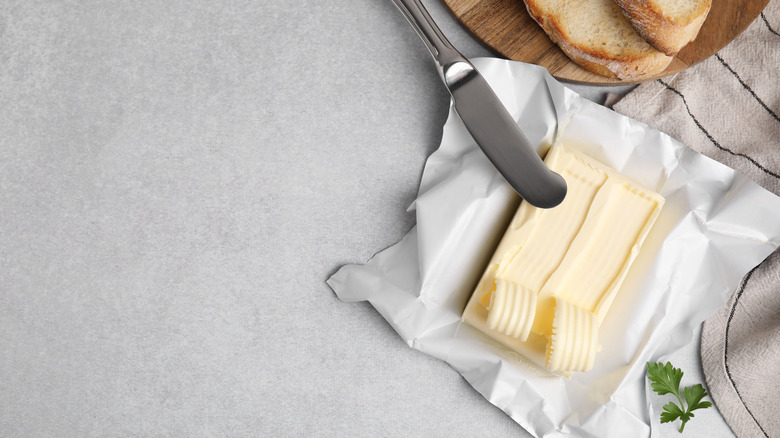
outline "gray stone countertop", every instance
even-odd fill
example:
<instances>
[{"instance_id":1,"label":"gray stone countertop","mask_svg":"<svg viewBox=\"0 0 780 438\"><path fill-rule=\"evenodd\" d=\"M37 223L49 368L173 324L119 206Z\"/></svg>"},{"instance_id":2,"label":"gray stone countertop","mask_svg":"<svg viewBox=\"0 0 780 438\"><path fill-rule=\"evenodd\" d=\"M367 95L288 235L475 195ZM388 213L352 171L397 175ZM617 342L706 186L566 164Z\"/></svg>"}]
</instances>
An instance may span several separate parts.
<instances>
[{"instance_id":1,"label":"gray stone countertop","mask_svg":"<svg viewBox=\"0 0 780 438\"><path fill-rule=\"evenodd\" d=\"M324 282L341 264L365 262L374 253L398 241L413 225L414 217L405 209L414 198L425 159L437 148L449 105L447 94L423 45L389 0L147 1L11 1L0 7L0 436L254 436L515 437L528 435L443 363L408 348L368 303L342 304ZM492 55L460 28L439 2L425 2L455 45L468 57ZM573 87L595 101L603 100L604 88Z\"/></svg>"}]
</instances>

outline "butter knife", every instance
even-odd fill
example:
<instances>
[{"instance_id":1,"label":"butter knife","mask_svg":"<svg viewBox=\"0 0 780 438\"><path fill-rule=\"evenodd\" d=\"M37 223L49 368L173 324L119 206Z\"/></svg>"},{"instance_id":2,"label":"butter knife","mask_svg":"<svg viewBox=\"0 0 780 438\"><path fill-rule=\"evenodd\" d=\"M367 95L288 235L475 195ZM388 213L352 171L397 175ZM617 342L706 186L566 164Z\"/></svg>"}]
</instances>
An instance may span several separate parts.
<instances>
[{"instance_id":1,"label":"butter knife","mask_svg":"<svg viewBox=\"0 0 780 438\"><path fill-rule=\"evenodd\" d=\"M561 203L567 192L566 183L560 175L547 168L519 127L481 74L447 39L419 0L392 0L420 37L436 61L438 71L452 97L455 110L476 142L497 169L524 200L539 208L551 208Z\"/></svg>"}]
</instances>

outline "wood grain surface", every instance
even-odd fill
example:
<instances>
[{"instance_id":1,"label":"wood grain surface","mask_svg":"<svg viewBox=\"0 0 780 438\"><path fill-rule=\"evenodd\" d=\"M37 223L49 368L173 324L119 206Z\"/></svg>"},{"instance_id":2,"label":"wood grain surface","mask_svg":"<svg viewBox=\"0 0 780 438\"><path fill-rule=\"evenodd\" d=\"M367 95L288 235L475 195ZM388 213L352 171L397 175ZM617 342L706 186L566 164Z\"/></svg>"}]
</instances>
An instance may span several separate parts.
<instances>
[{"instance_id":1,"label":"wood grain surface","mask_svg":"<svg viewBox=\"0 0 780 438\"><path fill-rule=\"evenodd\" d=\"M530 17L522 0L443 0L455 17L479 40L496 53L509 59L545 66L552 75L561 80L577 83L612 85L629 84L655 79L681 71L711 56L740 34L761 12L769 0L713 0L711 10L696 39L681 50L666 70L659 75L646 78L641 81L624 81L600 76L585 70L574 63L551 41L537 23Z\"/></svg>"}]
</instances>

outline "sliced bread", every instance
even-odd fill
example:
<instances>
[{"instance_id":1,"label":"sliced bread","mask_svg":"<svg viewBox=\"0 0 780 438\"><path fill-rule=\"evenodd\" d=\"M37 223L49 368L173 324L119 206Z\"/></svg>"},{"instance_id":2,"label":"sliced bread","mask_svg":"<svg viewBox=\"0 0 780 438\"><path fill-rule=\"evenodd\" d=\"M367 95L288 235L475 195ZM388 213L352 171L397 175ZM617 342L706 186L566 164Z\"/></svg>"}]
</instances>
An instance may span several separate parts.
<instances>
[{"instance_id":1,"label":"sliced bread","mask_svg":"<svg viewBox=\"0 0 780 438\"><path fill-rule=\"evenodd\" d=\"M636 80L662 72L673 59L651 47L634 29L614 0L524 0L530 15L569 58L584 68L600 75L627 80Z\"/></svg>"},{"instance_id":2,"label":"sliced bread","mask_svg":"<svg viewBox=\"0 0 780 438\"><path fill-rule=\"evenodd\" d=\"M638 33L656 49L672 56L690 42L695 39L711 8L711 0L615 0Z\"/></svg>"}]
</instances>

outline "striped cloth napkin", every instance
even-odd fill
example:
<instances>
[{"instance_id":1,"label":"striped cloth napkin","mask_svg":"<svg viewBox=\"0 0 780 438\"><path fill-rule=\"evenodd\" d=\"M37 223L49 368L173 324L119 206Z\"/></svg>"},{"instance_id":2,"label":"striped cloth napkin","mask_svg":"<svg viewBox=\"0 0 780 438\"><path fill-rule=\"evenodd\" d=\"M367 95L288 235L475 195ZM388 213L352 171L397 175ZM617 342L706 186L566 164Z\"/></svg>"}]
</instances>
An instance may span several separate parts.
<instances>
[{"instance_id":1,"label":"striped cloth napkin","mask_svg":"<svg viewBox=\"0 0 780 438\"><path fill-rule=\"evenodd\" d=\"M641 121L672 136L688 146L741 172L774 193L780 196L780 0L772 0L756 20L736 39L709 59L679 74L641 85L612 106L615 111ZM712 397L722 415L738 437L780 436L780 416L776 413L780 405L780 249L746 275L728 303L703 324L701 339L701 355L703 370Z\"/></svg>"}]
</instances>

